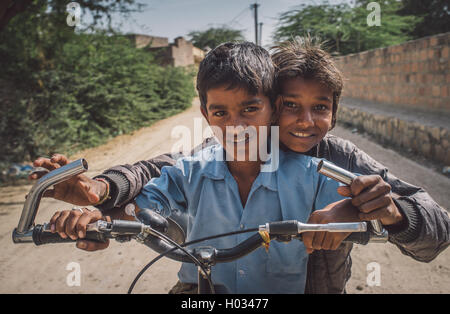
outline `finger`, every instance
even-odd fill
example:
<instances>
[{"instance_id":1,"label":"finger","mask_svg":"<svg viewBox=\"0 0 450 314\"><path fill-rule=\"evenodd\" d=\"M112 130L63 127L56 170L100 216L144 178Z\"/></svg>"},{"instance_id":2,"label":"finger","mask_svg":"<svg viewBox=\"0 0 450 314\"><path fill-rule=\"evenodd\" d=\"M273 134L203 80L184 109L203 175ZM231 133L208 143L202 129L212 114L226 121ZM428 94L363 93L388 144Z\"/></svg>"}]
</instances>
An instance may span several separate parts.
<instances>
[{"instance_id":1,"label":"finger","mask_svg":"<svg viewBox=\"0 0 450 314\"><path fill-rule=\"evenodd\" d=\"M373 211L369 213L361 213L359 214L359 218L364 221L377 220L385 218L389 216L390 214L389 210L386 206L385 208L379 209L375 211Z\"/></svg>"},{"instance_id":2,"label":"finger","mask_svg":"<svg viewBox=\"0 0 450 314\"><path fill-rule=\"evenodd\" d=\"M342 196L346 197L350 197L352 196L350 187L346 186L341 186L337 188L337 192Z\"/></svg>"},{"instance_id":3,"label":"finger","mask_svg":"<svg viewBox=\"0 0 450 314\"><path fill-rule=\"evenodd\" d=\"M89 212L86 208L85 211L81 216L78 221L76 227L76 231L79 238L85 238L86 234L87 225L90 223L94 222L102 218L102 215L100 211Z\"/></svg>"},{"instance_id":4,"label":"finger","mask_svg":"<svg viewBox=\"0 0 450 314\"><path fill-rule=\"evenodd\" d=\"M330 250L337 250L345 239L352 233L340 233L335 237L333 238L333 242L330 248Z\"/></svg>"},{"instance_id":5,"label":"finger","mask_svg":"<svg viewBox=\"0 0 450 314\"><path fill-rule=\"evenodd\" d=\"M359 176L354 179L353 180L350 186L352 194L352 195L356 196L358 195L364 190L376 184L381 180L382 182L382 178L378 175L365 175L363 176Z\"/></svg>"},{"instance_id":6,"label":"finger","mask_svg":"<svg viewBox=\"0 0 450 314\"><path fill-rule=\"evenodd\" d=\"M315 232L306 232L302 234L302 240L305 247L307 251L311 251L311 253L313 249L312 244L314 233Z\"/></svg>"},{"instance_id":7,"label":"finger","mask_svg":"<svg viewBox=\"0 0 450 314\"><path fill-rule=\"evenodd\" d=\"M56 231L55 223L56 221L59 217L61 213L58 210L52 217L49 222L50 226L50 229L52 233L55 233Z\"/></svg>"},{"instance_id":8,"label":"finger","mask_svg":"<svg viewBox=\"0 0 450 314\"><path fill-rule=\"evenodd\" d=\"M338 236L338 235L339 234L335 233L326 232L325 236L322 243L322 249L326 250L330 250L331 249L333 244L334 238Z\"/></svg>"},{"instance_id":9,"label":"finger","mask_svg":"<svg viewBox=\"0 0 450 314\"><path fill-rule=\"evenodd\" d=\"M54 198L54 193L55 193L54 189L50 189L45 191L44 192L42 196L44 197L53 198Z\"/></svg>"},{"instance_id":10,"label":"finger","mask_svg":"<svg viewBox=\"0 0 450 314\"><path fill-rule=\"evenodd\" d=\"M66 221L65 228L65 232L72 240L76 240L78 238L76 225L82 214L80 211L76 210L72 210L69 216Z\"/></svg>"},{"instance_id":11,"label":"finger","mask_svg":"<svg viewBox=\"0 0 450 314\"><path fill-rule=\"evenodd\" d=\"M76 225L76 231L79 238L85 238L86 234L86 228L89 223L90 223L91 219L90 215L88 213L84 213L79 219Z\"/></svg>"},{"instance_id":12,"label":"finger","mask_svg":"<svg viewBox=\"0 0 450 314\"><path fill-rule=\"evenodd\" d=\"M376 199L370 201L359 206L358 207L359 210L364 213L368 213L376 210L382 208L389 206L391 203L391 198L388 196L383 196L385 197L380 197Z\"/></svg>"},{"instance_id":13,"label":"finger","mask_svg":"<svg viewBox=\"0 0 450 314\"><path fill-rule=\"evenodd\" d=\"M51 171L55 169L60 168L60 164L51 162L51 160L47 158L39 158L33 162L33 166L36 167L42 167L47 169Z\"/></svg>"},{"instance_id":14,"label":"finger","mask_svg":"<svg viewBox=\"0 0 450 314\"><path fill-rule=\"evenodd\" d=\"M326 232L315 232L314 238L312 244L312 246L314 250L321 250L322 248L324 237L325 239Z\"/></svg>"},{"instance_id":15,"label":"finger","mask_svg":"<svg viewBox=\"0 0 450 314\"><path fill-rule=\"evenodd\" d=\"M76 244L76 247L83 250L88 251L95 251L105 249L109 246L109 240L106 240L106 242L98 242L83 240L78 240Z\"/></svg>"},{"instance_id":16,"label":"finger","mask_svg":"<svg viewBox=\"0 0 450 314\"><path fill-rule=\"evenodd\" d=\"M49 172L48 170L44 171L45 170L41 170L35 169L37 170L32 171L28 177L31 180L35 180L40 178L47 174Z\"/></svg>"},{"instance_id":17,"label":"finger","mask_svg":"<svg viewBox=\"0 0 450 314\"><path fill-rule=\"evenodd\" d=\"M383 182L370 187L366 190L365 190L358 195L353 197L352 200L352 204L357 207L369 201L377 198L381 196L389 195L390 193L391 188L389 184Z\"/></svg>"},{"instance_id":18,"label":"finger","mask_svg":"<svg viewBox=\"0 0 450 314\"><path fill-rule=\"evenodd\" d=\"M66 239L67 237L67 235L65 233L65 224L66 220L70 214L71 211L69 210L64 210L66 211L62 211L60 215L55 222L56 231L62 238Z\"/></svg>"},{"instance_id":19,"label":"finger","mask_svg":"<svg viewBox=\"0 0 450 314\"><path fill-rule=\"evenodd\" d=\"M51 162L59 164L61 166L63 166L69 163L69 161L66 156L62 155L63 154L59 154L55 153L51 158Z\"/></svg>"}]
</instances>

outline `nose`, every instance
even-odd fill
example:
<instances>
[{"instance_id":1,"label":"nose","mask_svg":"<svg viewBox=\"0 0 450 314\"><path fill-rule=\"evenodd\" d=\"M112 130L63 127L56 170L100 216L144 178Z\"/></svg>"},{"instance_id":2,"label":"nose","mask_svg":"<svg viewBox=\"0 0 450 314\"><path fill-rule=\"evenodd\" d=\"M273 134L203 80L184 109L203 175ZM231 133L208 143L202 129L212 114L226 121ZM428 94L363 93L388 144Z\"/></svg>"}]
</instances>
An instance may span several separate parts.
<instances>
[{"instance_id":1,"label":"nose","mask_svg":"<svg viewBox=\"0 0 450 314\"><path fill-rule=\"evenodd\" d=\"M240 116L242 115L237 114L235 115L230 115L230 118L227 124L231 127L234 127L235 133L236 136L238 134L242 131L239 131L243 129L243 130L247 129L248 125L247 121Z\"/></svg>"},{"instance_id":2,"label":"nose","mask_svg":"<svg viewBox=\"0 0 450 314\"><path fill-rule=\"evenodd\" d=\"M314 125L314 121L313 116L310 110L303 110L298 114L296 123L300 126L305 129L309 127L313 127Z\"/></svg>"}]
</instances>

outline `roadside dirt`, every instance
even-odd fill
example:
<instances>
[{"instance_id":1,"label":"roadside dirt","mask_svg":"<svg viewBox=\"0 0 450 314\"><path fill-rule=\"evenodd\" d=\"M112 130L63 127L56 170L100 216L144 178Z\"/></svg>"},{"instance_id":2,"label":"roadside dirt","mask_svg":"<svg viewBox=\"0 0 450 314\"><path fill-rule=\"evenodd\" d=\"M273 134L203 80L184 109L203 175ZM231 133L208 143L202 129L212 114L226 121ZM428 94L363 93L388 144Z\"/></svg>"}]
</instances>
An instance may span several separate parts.
<instances>
[{"instance_id":1,"label":"roadside dirt","mask_svg":"<svg viewBox=\"0 0 450 314\"><path fill-rule=\"evenodd\" d=\"M11 240L11 232L16 226L20 216L25 196L32 186L0 187L0 244L2 251L0 258L0 293L126 293L129 286L140 269L157 255L145 247L135 242L123 243L112 242L107 250L91 253L79 250L72 244L52 245L37 247L32 244L14 245ZM348 293L450 293L450 251L446 250L431 263L419 263L404 255L392 244L373 244L366 246L356 246L352 253L353 260L352 277L348 285ZM175 126L183 125L192 130L194 128L193 119L201 117L198 101L195 101L193 107L182 113L135 132L131 135L119 136L102 146L84 151L70 158L85 157L89 163L88 175L92 176L113 165L131 163L170 151L174 143L178 141L170 136ZM339 127L333 133L352 141L376 159L386 165L395 175L409 182L423 186L447 210L450 203L450 179L439 174L376 144L360 135ZM163 259L150 268L137 284L134 293L166 293L176 283L179 264L168 259ZM36 221L38 223L46 222L56 210L71 209L70 205L52 199L43 199ZM366 266L374 261L380 266L381 286L368 287L365 279L374 271ZM67 280L74 269L70 267L73 262L78 263L80 267L80 286L69 286Z\"/></svg>"}]
</instances>

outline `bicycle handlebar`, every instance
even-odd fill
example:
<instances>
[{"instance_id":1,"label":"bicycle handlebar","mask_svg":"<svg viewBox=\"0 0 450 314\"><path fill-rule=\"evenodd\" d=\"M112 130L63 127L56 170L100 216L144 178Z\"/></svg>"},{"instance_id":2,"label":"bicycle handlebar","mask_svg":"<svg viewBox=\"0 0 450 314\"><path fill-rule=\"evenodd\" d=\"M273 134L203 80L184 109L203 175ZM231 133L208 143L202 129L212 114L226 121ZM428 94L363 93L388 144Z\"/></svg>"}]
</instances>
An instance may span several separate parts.
<instances>
[{"instance_id":1,"label":"bicycle handlebar","mask_svg":"<svg viewBox=\"0 0 450 314\"><path fill-rule=\"evenodd\" d=\"M282 241L290 241L293 237L300 238L303 231L353 232L345 241L362 244L366 244L370 242L387 242L387 232L378 232L379 226L374 223L370 224L371 232L362 232L367 223L340 223L321 225L303 224L294 220L268 223L259 227L260 232L244 241L233 248L225 249L206 248L184 251L170 243L171 238L167 238L167 233L169 226L168 220L149 210L139 216L140 221L133 222L120 220L116 220L110 223L103 221L99 221L94 224L89 225L85 239L104 242L111 238L121 241L129 240L135 238L159 253L170 251L167 255L172 259L185 262L193 262L189 254L195 255L204 260L209 259L219 262L235 260L249 253L259 247L264 241L261 232L267 232L271 238L276 238ZM87 163L83 158L49 173L37 182L27 198L18 226L13 232L13 242L18 243L33 242L37 245L52 243L76 242L69 238L61 238L58 233L52 233L46 224L33 226L34 220L43 191L49 186L67 179L72 176L87 171ZM336 167L333 171L351 179L348 173L342 174L344 170ZM332 167L323 162L318 169ZM336 179L336 174L328 175Z\"/></svg>"},{"instance_id":2,"label":"bicycle handlebar","mask_svg":"<svg viewBox=\"0 0 450 314\"><path fill-rule=\"evenodd\" d=\"M212 264L234 261L252 252L268 241L268 239L264 239L262 233L267 232L271 239L292 240L292 238L300 238L301 233L311 231L344 232L354 232L343 241L355 243L366 244L370 241L370 235L367 231L367 226L366 222L348 223L310 224L301 223L295 220L272 222L259 226L259 232L250 237L232 248L219 249L208 246L187 249L188 252L200 260ZM158 253L167 253L167 257L180 262L187 262L192 263L192 258L185 252L177 248L172 244L158 236L155 231L164 233L166 230L165 218L153 212L153 215L147 216L149 225L136 221L115 220L108 222L99 220L95 223L87 225L86 240L103 242L109 239L114 238L120 241L130 240L132 238L136 239ZM33 242L37 245L52 243L64 243L77 241L69 238L61 238L58 233L52 233L49 229L47 224L35 226L33 230Z\"/></svg>"}]
</instances>

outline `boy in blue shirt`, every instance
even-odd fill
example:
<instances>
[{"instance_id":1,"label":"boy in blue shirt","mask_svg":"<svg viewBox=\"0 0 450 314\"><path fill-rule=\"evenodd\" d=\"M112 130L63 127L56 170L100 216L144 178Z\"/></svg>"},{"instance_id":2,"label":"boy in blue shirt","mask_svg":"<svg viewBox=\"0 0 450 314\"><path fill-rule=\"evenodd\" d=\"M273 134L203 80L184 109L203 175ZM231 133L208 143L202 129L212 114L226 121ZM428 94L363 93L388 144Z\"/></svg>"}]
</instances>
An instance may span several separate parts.
<instances>
[{"instance_id":1,"label":"boy in blue shirt","mask_svg":"<svg viewBox=\"0 0 450 314\"><path fill-rule=\"evenodd\" d=\"M202 237L260 225L266 222L295 219L304 223L315 209L320 209L343 198L336 192L338 184L316 172L315 160L311 157L290 152L277 151L276 147L272 147L270 163L274 161L275 154L280 153L277 171L261 171L264 162L259 154L251 149L252 145L259 147L266 139L260 129L270 127L275 117L272 98L274 70L269 54L265 50L250 43L221 45L209 53L199 69L198 82L202 113L210 125L220 132L215 133L220 144L208 147L191 157L180 158L175 167L164 167L161 176L150 181L135 200L136 210L151 209L167 217L174 211L188 216L187 241ZM288 244L273 242L268 252L261 248L237 261L215 265L212 271L212 281L223 288L218 292L237 293L304 293L308 255L301 241L292 241ZM222 248L232 247L246 238L245 234L212 240L201 244ZM197 270L194 264L184 263L179 273L180 282L194 284L197 280ZM240 126L244 130L252 128L255 132L242 137L237 133L226 136L227 127ZM245 152L245 158L239 159L239 152Z\"/></svg>"}]
</instances>

